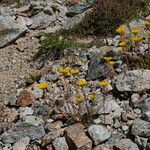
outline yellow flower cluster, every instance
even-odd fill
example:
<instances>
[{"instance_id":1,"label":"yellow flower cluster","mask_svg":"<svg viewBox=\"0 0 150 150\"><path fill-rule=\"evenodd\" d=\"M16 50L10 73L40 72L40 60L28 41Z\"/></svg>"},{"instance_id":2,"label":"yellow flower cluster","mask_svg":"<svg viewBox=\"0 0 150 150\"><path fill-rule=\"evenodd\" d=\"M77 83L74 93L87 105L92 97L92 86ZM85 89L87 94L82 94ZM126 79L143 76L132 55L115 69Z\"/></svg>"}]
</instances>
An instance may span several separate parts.
<instances>
[{"instance_id":1,"label":"yellow flower cluster","mask_svg":"<svg viewBox=\"0 0 150 150\"><path fill-rule=\"evenodd\" d=\"M113 59L113 57L103 57L104 60L109 61Z\"/></svg>"},{"instance_id":2,"label":"yellow flower cluster","mask_svg":"<svg viewBox=\"0 0 150 150\"><path fill-rule=\"evenodd\" d=\"M120 27L116 29L116 32L120 34L124 33L127 28L127 27L123 25L121 26Z\"/></svg>"},{"instance_id":3,"label":"yellow flower cluster","mask_svg":"<svg viewBox=\"0 0 150 150\"><path fill-rule=\"evenodd\" d=\"M88 98L93 100L97 98L97 95L95 94L90 94L89 93Z\"/></svg>"},{"instance_id":4,"label":"yellow flower cluster","mask_svg":"<svg viewBox=\"0 0 150 150\"><path fill-rule=\"evenodd\" d=\"M110 83L107 81L103 81L99 82L99 85L103 87L105 87L109 85Z\"/></svg>"},{"instance_id":5,"label":"yellow flower cluster","mask_svg":"<svg viewBox=\"0 0 150 150\"><path fill-rule=\"evenodd\" d=\"M85 79L81 79L77 81L76 84L76 85L80 86L84 86L87 85L87 81Z\"/></svg>"},{"instance_id":6,"label":"yellow flower cluster","mask_svg":"<svg viewBox=\"0 0 150 150\"><path fill-rule=\"evenodd\" d=\"M81 103L85 101L85 98L80 94L76 94L75 97L76 97L76 101L79 103Z\"/></svg>"},{"instance_id":7,"label":"yellow flower cluster","mask_svg":"<svg viewBox=\"0 0 150 150\"><path fill-rule=\"evenodd\" d=\"M117 63L114 61L109 61L108 64L111 65L115 65Z\"/></svg>"},{"instance_id":8,"label":"yellow flower cluster","mask_svg":"<svg viewBox=\"0 0 150 150\"><path fill-rule=\"evenodd\" d=\"M48 85L48 83L39 83L41 84L37 84L37 86L38 88L43 90L46 89L47 89Z\"/></svg>"},{"instance_id":9,"label":"yellow flower cluster","mask_svg":"<svg viewBox=\"0 0 150 150\"><path fill-rule=\"evenodd\" d=\"M141 32L141 30L137 28L133 29L131 31L133 34L137 34Z\"/></svg>"},{"instance_id":10,"label":"yellow flower cluster","mask_svg":"<svg viewBox=\"0 0 150 150\"><path fill-rule=\"evenodd\" d=\"M135 42L141 42L143 38L142 36L136 36L131 39Z\"/></svg>"},{"instance_id":11,"label":"yellow flower cluster","mask_svg":"<svg viewBox=\"0 0 150 150\"><path fill-rule=\"evenodd\" d=\"M119 43L119 46L124 47L127 45L126 42L123 41Z\"/></svg>"},{"instance_id":12,"label":"yellow flower cluster","mask_svg":"<svg viewBox=\"0 0 150 150\"><path fill-rule=\"evenodd\" d=\"M64 68L61 68L60 67L59 72L65 75L68 75L70 72L73 76L74 75L79 73L79 70L77 69L72 69L68 67Z\"/></svg>"},{"instance_id":13,"label":"yellow flower cluster","mask_svg":"<svg viewBox=\"0 0 150 150\"><path fill-rule=\"evenodd\" d=\"M79 72L79 70L77 69L71 69L70 72L72 74L78 74Z\"/></svg>"}]
</instances>

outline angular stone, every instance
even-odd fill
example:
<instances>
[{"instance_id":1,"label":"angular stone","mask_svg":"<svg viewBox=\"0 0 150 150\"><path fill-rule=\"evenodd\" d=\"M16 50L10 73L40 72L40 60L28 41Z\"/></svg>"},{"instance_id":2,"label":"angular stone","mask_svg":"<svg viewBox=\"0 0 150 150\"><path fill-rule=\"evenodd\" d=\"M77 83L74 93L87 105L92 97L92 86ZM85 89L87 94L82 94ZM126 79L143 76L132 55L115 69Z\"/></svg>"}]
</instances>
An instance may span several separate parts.
<instances>
[{"instance_id":1,"label":"angular stone","mask_svg":"<svg viewBox=\"0 0 150 150\"><path fill-rule=\"evenodd\" d=\"M107 140L105 144L108 145L109 145L110 149L113 149L114 145L116 145L124 136L124 134L119 132L114 132L116 133L112 133L111 137Z\"/></svg>"},{"instance_id":2,"label":"angular stone","mask_svg":"<svg viewBox=\"0 0 150 150\"><path fill-rule=\"evenodd\" d=\"M46 129L50 131L55 130L57 130L61 128L62 124L62 122L61 121L57 121L52 123L47 123L45 126Z\"/></svg>"},{"instance_id":3,"label":"angular stone","mask_svg":"<svg viewBox=\"0 0 150 150\"><path fill-rule=\"evenodd\" d=\"M69 127L65 130L66 137L67 139L67 143L69 144L69 148L73 150L91 150L92 146L92 141L86 136L85 131L85 126L79 123L74 125L73 125Z\"/></svg>"},{"instance_id":4,"label":"angular stone","mask_svg":"<svg viewBox=\"0 0 150 150\"><path fill-rule=\"evenodd\" d=\"M5 132L0 136L0 140L4 143L14 143L22 139L23 138L28 137L32 140L40 140L45 134L45 132L43 128L42 127L38 127L22 122L23 123L18 123L14 126L16 127L13 127L6 132Z\"/></svg>"},{"instance_id":5,"label":"angular stone","mask_svg":"<svg viewBox=\"0 0 150 150\"><path fill-rule=\"evenodd\" d=\"M49 144L55 139L62 135L63 135L64 131L64 129L59 129L61 130L56 130L49 132L47 135L46 134L42 140L42 143L41 144L43 147L48 145Z\"/></svg>"},{"instance_id":6,"label":"angular stone","mask_svg":"<svg viewBox=\"0 0 150 150\"><path fill-rule=\"evenodd\" d=\"M94 142L95 145L97 145L105 141L110 138L111 134L107 129L107 128L101 125L92 125L88 128L88 132Z\"/></svg>"},{"instance_id":7,"label":"angular stone","mask_svg":"<svg viewBox=\"0 0 150 150\"><path fill-rule=\"evenodd\" d=\"M60 137L58 138L53 141L53 145L55 149L56 150L69 150L69 148L66 141L65 137Z\"/></svg>"},{"instance_id":8,"label":"angular stone","mask_svg":"<svg viewBox=\"0 0 150 150\"><path fill-rule=\"evenodd\" d=\"M53 23L56 18L54 16L50 16L44 13L45 12L41 12L36 15L30 18L33 22L33 24L28 28L33 29L41 29L42 27L42 29L47 27Z\"/></svg>"},{"instance_id":9,"label":"angular stone","mask_svg":"<svg viewBox=\"0 0 150 150\"><path fill-rule=\"evenodd\" d=\"M0 48L1 48L8 45L13 42L26 32L27 28L25 25L23 17L22 19L22 23L18 23L18 22L12 19L12 17L8 16L1 16L0 14Z\"/></svg>"},{"instance_id":10,"label":"angular stone","mask_svg":"<svg viewBox=\"0 0 150 150\"><path fill-rule=\"evenodd\" d=\"M150 111L150 97L145 97L143 98L138 102L134 104L135 107L141 109L141 110L144 114L144 112Z\"/></svg>"},{"instance_id":11,"label":"angular stone","mask_svg":"<svg viewBox=\"0 0 150 150\"><path fill-rule=\"evenodd\" d=\"M140 136L135 136L135 140L134 141L140 148L144 150L144 148L145 150L148 142L148 138L138 137Z\"/></svg>"},{"instance_id":12,"label":"angular stone","mask_svg":"<svg viewBox=\"0 0 150 150\"><path fill-rule=\"evenodd\" d=\"M107 77L108 73L108 69L106 67L106 63L105 65L104 61L99 58L96 57L90 61L88 65L88 69L86 77L87 80L92 80L100 78L104 78Z\"/></svg>"},{"instance_id":13,"label":"angular stone","mask_svg":"<svg viewBox=\"0 0 150 150\"><path fill-rule=\"evenodd\" d=\"M51 144L50 144L46 146L46 149L49 150L53 150L53 148Z\"/></svg>"},{"instance_id":14,"label":"angular stone","mask_svg":"<svg viewBox=\"0 0 150 150\"><path fill-rule=\"evenodd\" d=\"M116 88L120 91L122 92L125 91L129 91L138 92L146 90L149 90L150 88L150 70L146 70L138 69L140 70L135 70L127 71L124 75L124 73L117 76L116 84Z\"/></svg>"},{"instance_id":15,"label":"angular stone","mask_svg":"<svg viewBox=\"0 0 150 150\"><path fill-rule=\"evenodd\" d=\"M119 150L139 150L139 148L138 148L137 144L133 143L130 139L121 139L117 144L115 147Z\"/></svg>"},{"instance_id":16,"label":"angular stone","mask_svg":"<svg viewBox=\"0 0 150 150\"><path fill-rule=\"evenodd\" d=\"M135 121L134 119L134 122L132 126L131 132L134 136L135 135L142 137L146 137L144 138L149 137L150 137L150 122L145 121L140 119L136 119Z\"/></svg>"},{"instance_id":17,"label":"angular stone","mask_svg":"<svg viewBox=\"0 0 150 150\"><path fill-rule=\"evenodd\" d=\"M18 98L16 103L17 103L18 106L23 106L24 107L30 105L31 105L34 100L34 95L30 92L28 90L25 90L21 91Z\"/></svg>"}]
</instances>

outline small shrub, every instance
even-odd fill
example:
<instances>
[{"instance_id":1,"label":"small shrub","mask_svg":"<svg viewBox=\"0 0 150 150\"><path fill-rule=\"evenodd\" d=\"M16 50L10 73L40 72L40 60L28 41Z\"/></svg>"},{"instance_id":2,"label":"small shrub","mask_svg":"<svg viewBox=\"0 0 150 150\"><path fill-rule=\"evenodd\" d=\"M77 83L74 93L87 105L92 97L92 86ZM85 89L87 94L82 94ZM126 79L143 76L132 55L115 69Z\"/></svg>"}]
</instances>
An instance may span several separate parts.
<instances>
[{"instance_id":1,"label":"small shrub","mask_svg":"<svg viewBox=\"0 0 150 150\"><path fill-rule=\"evenodd\" d=\"M99 36L97 35L103 36L101 35L105 36L110 35L115 33L114 30L115 29L122 24L126 22L132 20L130 19L141 17L141 15L147 15L145 14L149 13L148 7L149 5L149 0L105 0L99 0L95 7L93 8L92 12L87 13L84 18L83 21L74 27L73 27L72 31L74 34L78 34L80 36L94 35Z\"/></svg>"}]
</instances>

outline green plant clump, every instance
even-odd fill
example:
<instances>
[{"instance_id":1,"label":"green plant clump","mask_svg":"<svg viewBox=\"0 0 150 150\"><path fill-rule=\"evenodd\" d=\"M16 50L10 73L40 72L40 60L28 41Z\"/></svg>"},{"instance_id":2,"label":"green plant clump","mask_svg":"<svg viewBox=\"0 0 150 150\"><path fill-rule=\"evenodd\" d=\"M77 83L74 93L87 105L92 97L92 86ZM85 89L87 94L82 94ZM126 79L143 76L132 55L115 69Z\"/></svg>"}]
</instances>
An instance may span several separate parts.
<instances>
[{"instance_id":1,"label":"green plant clump","mask_svg":"<svg viewBox=\"0 0 150 150\"><path fill-rule=\"evenodd\" d=\"M96 5L91 11L86 14L82 22L72 28L72 33L77 34L82 37L90 35L99 36L106 36L115 34L115 29L122 24L124 24L124 23L132 20L133 19L137 19L147 15L150 13L149 6L150 3L149 0L99 0Z\"/></svg>"},{"instance_id":2,"label":"green plant clump","mask_svg":"<svg viewBox=\"0 0 150 150\"><path fill-rule=\"evenodd\" d=\"M68 35L67 31L61 31L54 33L50 35L49 34L45 34L44 36L44 40L42 40L41 44L41 48L40 46L38 53L34 56L33 60L38 59L40 57L42 57L44 59L50 59L48 58L54 59L58 59L62 57L63 55L63 51L64 49L77 48L83 48L81 49L88 48L89 46L89 44L84 43L76 41L76 40L70 38Z\"/></svg>"}]
</instances>

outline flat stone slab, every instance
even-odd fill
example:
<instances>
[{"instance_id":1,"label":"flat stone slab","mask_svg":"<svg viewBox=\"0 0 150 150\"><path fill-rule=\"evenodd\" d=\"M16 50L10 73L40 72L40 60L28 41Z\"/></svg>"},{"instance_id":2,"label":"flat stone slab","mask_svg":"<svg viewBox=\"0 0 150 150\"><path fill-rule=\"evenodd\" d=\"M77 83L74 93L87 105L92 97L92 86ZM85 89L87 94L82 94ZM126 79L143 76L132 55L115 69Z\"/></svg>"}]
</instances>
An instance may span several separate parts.
<instances>
[{"instance_id":1,"label":"flat stone slab","mask_svg":"<svg viewBox=\"0 0 150 150\"><path fill-rule=\"evenodd\" d=\"M0 137L0 141L2 141L4 143L14 143L26 137L28 137L32 140L41 140L42 138L45 134L44 128L35 126L33 125L22 122L23 123L20 123L16 124L16 126L3 133Z\"/></svg>"},{"instance_id":2,"label":"flat stone slab","mask_svg":"<svg viewBox=\"0 0 150 150\"><path fill-rule=\"evenodd\" d=\"M25 20L22 17L22 22L21 20L18 22L11 17L12 16L4 16L0 15L0 48L4 47L8 45L16 40L26 32L27 28L25 25L25 21L24 23Z\"/></svg>"}]
</instances>

